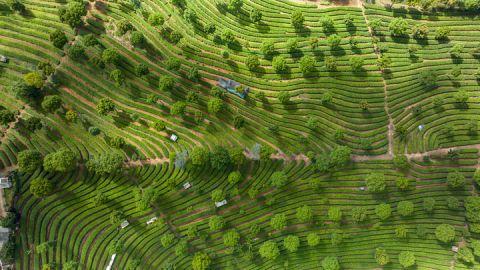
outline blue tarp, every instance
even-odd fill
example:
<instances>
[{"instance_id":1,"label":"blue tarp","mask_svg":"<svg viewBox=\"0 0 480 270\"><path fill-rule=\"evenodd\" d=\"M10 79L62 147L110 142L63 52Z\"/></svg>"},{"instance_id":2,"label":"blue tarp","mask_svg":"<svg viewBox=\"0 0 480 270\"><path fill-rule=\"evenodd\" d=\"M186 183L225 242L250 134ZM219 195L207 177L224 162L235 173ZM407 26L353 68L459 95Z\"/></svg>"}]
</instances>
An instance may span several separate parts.
<instances>
[{"instance_id":1,"label":"blue tarp","mask_svg":"<svg viewBox=\"0 0 480 270\"><path fill-rule=\"evenodd\" d=\"M240 93L236 90L237 87L241 85L241 84L235 81L228 79L223 78L219 78L218 81L217 85L223 88L229 92L238 96L242 98L243 99L247 96L249 92L249 88L247 87L243 87L243 91L244 92Z\"/></svg>"}]
</instances>

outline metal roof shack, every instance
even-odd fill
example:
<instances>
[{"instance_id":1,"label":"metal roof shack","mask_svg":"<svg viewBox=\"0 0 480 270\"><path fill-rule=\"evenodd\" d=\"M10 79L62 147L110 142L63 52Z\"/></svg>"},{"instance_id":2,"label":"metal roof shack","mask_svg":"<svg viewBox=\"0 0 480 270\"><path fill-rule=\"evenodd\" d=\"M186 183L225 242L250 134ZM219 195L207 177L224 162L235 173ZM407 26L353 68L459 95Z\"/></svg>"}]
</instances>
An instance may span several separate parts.
<instances>
[{"instance_id":1,"label":"metal roof shack","mask_svg":"<svg viewBox=\"0 0 480 270\"><path fill-rule=\"evenodd\" d=\"M250 90L249 87L242 86L241 84L233 80L224 78L219 78L216 84L229 92L238 96L242 98L243 99L245 99L248 94Z\"/></svg>"},{"instance_id":2,"label":"metal roof shack","mask_svg":"<svg viewBox=\"0 0 480 270\"><path fill-rule=\"evenodd\" d=\"M223 206L227 204L227 200L222 200L224 201L216 202L215 201L215 205L217 208Z\"/></svg>"},{"instance_id":3,"label":"metal roof shack","mask_svg":"<svg viewBox=\"0 0 480 270\"><path fill-rule=\"evenodd\" d=\"M11 188L12 186L12 184L9 177L0 177L0 189Z\"/></svg>"},{"instance_id":4,"label":"metal roof shack","mask_svg":"<svg viewBox=\"0 0 480 270\"><path fill-rule=\"evenodd\" d=\"M9 59L7 59L9 58L3 55L0 55L0 62L7 63Z\"/></svg>"}]
</instances>

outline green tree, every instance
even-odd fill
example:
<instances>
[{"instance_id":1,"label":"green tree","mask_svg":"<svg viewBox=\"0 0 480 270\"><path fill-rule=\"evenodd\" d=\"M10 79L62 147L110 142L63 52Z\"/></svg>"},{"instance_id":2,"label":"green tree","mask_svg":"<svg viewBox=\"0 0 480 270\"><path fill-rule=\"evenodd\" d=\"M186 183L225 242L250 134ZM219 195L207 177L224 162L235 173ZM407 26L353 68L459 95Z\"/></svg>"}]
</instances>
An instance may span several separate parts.
<instances>
[{"instance_id":1,"label":"green tree","mask_svg":"<svg viewBox=\"0 0 480 270\"><path fill-rule=\"evenodd\" d=\"M160 241L163 247L166 248L170 246L174 241L175 237L172 233L168 232L166 233L165 233L160 237Z\"/></svg>"},{"instance_id":2,"label":"green tree","mask_svg":"<svg viewBox=\"0 0 480 270\"><path fill-rule=\"evenodd\" d=\"M270 180L271 185L277 188L281 188L282 187L287 183L288 179L286 174L282 171L279 171L275 172L271 175Z\"/></svg>"},{"instance_id":3,"label":"green tree","mask_svg":"<svg viewBox=\"0 0 480 270\"><path fill-rule=\"evenodd\" d=\"M310 222L313 220L313 213L311 207L306 205L304 205L296 209L296 217L301 223L305 223Z\"/></svg>"},{"instance_id":4,"label":"green tree","mask_svg":"<svg viewBox=\"0 0 480 270\"><path fill-rule=\"evenodd\" d=\"M322 15L319 20L319 22L322 27L324 32L327 33L332 32L334 29L335 28L333 19L330 16L326 15Z\"/></svg>"},{"instance_id":5,"label":"green tree","mask_svg":"<svg viewBox=\"0 0 480 270\"><path fill-rule=\"evenodd\" d=\"M76 43L75 43L68 48L67 54L72 60L77 61L78 61L85 57L85 48L83 45Z\"/></svg>"},{"instance_id":6,"label":"green tree","mask_svg":"<svg viewBox=\"0 0 480 270\"><path fill-rule=\"evenodd\" d=\"M407 268L411 267L416 264L416 260L414 252L408 251L401 251L399 255L399 262L402 266L403 268Z\"/></svg>"},{"instance_id":7,"label":"green tree","mask_svg":"<svg viewBox=\"0 0 480 270\"><path fill-rule=\"evenodd\" d=\"M19 168L20 171L26 173L32 173L34 172L42 166L43 162L43 157L40 152L39 152L35 150L25 150L20 152L19 151L17 159Z\"/></svg>"},{"instance_id":8,"label":"green tree","mask_svg":"<svg viewBox=\"0 0 480 270\"><path fill-rule=\"evenodd\" d=\"M464 187L466 182L465 177L464 175L457 170L454 171L447 174L447 183L450 188L455 189L459 189Z\"/></svg>"},{"instance_id":9,"label":"green tree","mask_svg":"<svg viewBox=\"0 0 480 270\"><path fill-rule=\"evenodd\" d=\"M328 219L332 221L332 222L339 223L342 219L343 214L342 213L341 208L336 206L330 206L328 210Z\"/></svg>"},{"instance_id":10,"label":"green tree","mask_svg":"<svg viewBox=\"0 0 480 270\"><path fill-rule=\"evenodd\" d=\"M171 114L177 116L184 116L186 111L187 104L185 102L181 101L178 101L174 103L171 108L170 111Z\"/></svg>"},{"instance_id":11,"label":"green tree","mask_svg":"<svg viewBox=\"0 0 480 270\"><path fill-rule=\"evenodd\" d=\"M216 169L221 170L225 168L231 164L231 159L228 150L223 147L219 146L215 146L213 150L210 154L210 163L212 167L212 168Z\"/></svg>"},{"instance_id":12,"label":"green tree","mask_svg":"<svg viewBox=\"0 0 480 270\"><path fill-rule=\"evenodd\" d=\"M119 64L121 58L119 53L113 48L106 48L102 53L102 59L106 64L110 63L115 65Z\"/></svg>"},{"instance_id":13,"label":"green tree","mask_svg":"<svg viewBox=\"0 0 480 270\"><path fill-rule=\"evenodd\" d=\"M240 238L240 234L234 229L232 229L223 234L223 242L226 247L230 247L232 248L238 245Z\"/></svg>"},{"instance_id":14,"label":"green tree","mask_svg":"<svg viewBox=\"0 0 480 270\"><path fill-rule=\"evenodd\" d=\"M454 241L455 239L455 229L452 225L446 224L440 224L442 225L438 225L435 230L435 235L437 239L438 240L444 243L449 243Z\"/></svg>"},{"instance_id":15,"label":"green tree","mask_svg":"<svg viewBox=\"0 0 480 270\"><path fill-rule=\"evenodd\" d=\"M116 107L112 100L109 98L101 98L97 104L96 108L97 112L101 115L106 115L112 112L116 109Z\"/></svg>"},{"instance_id":16,"label":"green tree","mask_svg":"<svg viewBox=\"0 0 480 270\"><path fill-rule=\"evenodd\" d=\"M364 62L364 58L363 58L359 56L351 56L349 60L352 70L352 71L357 72L362 70L363 68Z\"/></svg>"},{"instance_id":17,"label":"green tree","mask_svg":"<svg viewBox=\"0 0 480 270\"><path fill-rule=\"evenodd\" d=\"M340 45L341 41L341 37L339 35L335 34L328 36L326 40L327 40L327 42L331 48L331 49L335 49Z\"/></svg>"},{"instance_id":18,"label":"green tree","mask_svg":"<svg viewBox=\"0 0 480 270\"><path fill-rule=\"evenodd\" d=\"M375 256L374 256L377 263L381 266L383 266L389 263L390 262L390 258L386 250L387 249L381 248L376 248L375 252Z\"/></svg>"},{"instance_id":19,"label":"green tree","mask_svg":"<svg viewBox=\"0 0 480 270\"><path fill-rule=\"evenodd\" d=\"M475 257L470 248L464 246L459 249L457 254L457 258L465 263L470 265L474 263L475 261Z\"/></svg>"},{"instance_id":20,"label":"green tree","mask_svg":"<svg viewBox=\"0 0 480 270\"><path fill-rule=\"evenodd\" d=\"M397 205L397 212L403 217L411 216L413 213L414 209L414 205L412 202L408 201L400 201Z\"/></svg>"},{"instance_id":21,"label":"green tree","mask_svg":"<svg viewBox=\"0 0 480 270\"><path fill-rule=\"evenodd\" d=\"M409 163L408 158L404 155L395 155L393 159L393 163L395 167L399 169L404 170L409 168Z\"/></svg>"},{"instance_id":22,"label":"green tree","mask_svg":"<svg viewBox=\"0 0 480 270\"><path fill-rule=\"evenodd\" d=\"M123 164L124 157L120 153L114 152L107 152L91 159L86 162L86 167L89 171L104 175L113 173L117 171L122 168Z\"/></svg>"},{"instance_id":23,"label":"green tree","mask_svg":"<svg viewBox=\"0 0 480 270\"><path fill-rule=\"evenodd\" d=\"M62 99L57 95L49 95L45 97L41 104L42 108L46 111L52 113L53 113L59 109L62 105Z\"/></svg>"},{"instance_id":24,"label":"green tree","mask_svg":"<svg viewBox=\"0 0 480 270\"><path fill-rule=\"evenodd\" d=\"M169 91L173 90L174 87L176 82L174 78L168 75L163 75L165 76L161 76L159 80L159 90L162 91Z\"/></svg>"},{"instance_id":25,"label":"green tree","mask_svg":"<svg viewBox=\"0 0 480 270\"><path fill-rule=\"evenodd\" d=\"M66 262L62 265L62 269L67 270L73 270L77 269L78 265L78 262L71 260Z\"/></svg>"},{"instance_id":26,"label":"green tree","mask_svg":"<svg viewBox=\"0 0 480 270\"><path fill-rule=\"evenodd\" d=\"M340 270L340 264L337 257L329 256L327 257L326 257L321 261L321 265L323 270Z\"/></svg>"},{"instance_id":27,"label":"green tree","mask_svg":"<svg viewBox=\"0 0 480 270\"><path fill-rule=\"evenodd\" d=\"M375 209L375 213L380 220L384 221L388 219L391 216L392 210L390 205L385 203L383 203L378 205L377 205Z\"/></svg>"},{"instance_id":28,"label":"green tree","mask_svg":"<svg viewBox=\"0 0 480 270\"><path fill-rule=\"evenodd\" d=\"M401 17L397 17L390 21L389 26L389 30L392 36L399 37L408 35L408 31L410 28L410 27L407 21Z\"/></svg>"},{"instance_id":29,"label":"green tree","mask_svg":"<svg viewBox=\"0 0 480 270\"><path fill-rule=\"evenodd\" d=\"M427 39L429 30L427 25L425 24L417 24L412 27L412 34L414 38L419 39Z\"/></svg>"},{"instance_id":30,"label":"green tree","mask_svg":"<svg viewBox=\"0 0 480 270\"><path fill-rule=\"evenodd\" d=\"M352 218L354 222L355 223L359 223L365 221L367 218L367 208L362 206L355 206L357 207L353 207L351 211Z\"/></svg>"},{"instance_id":31,"label":"green tree","mask_svg":"<svg viewBox=\"0 0 480 270\"><path fill-rule=\"evenodd\" d=\"M282 73L286 72L288 68L286 60L284 56L280 55L273 58L272 62L272 66L277 73Z\"/></svg>"},{"instance_id":32,"label":"green tree","mask_svg":"<svg viewBox=\"0 0 480 270\"><path fill-rule=\"evenodd\" d=\"M329 71L336 71L337 69L337 63L334 57L330 56L326 56L324 62L325 60L325 66L328 72Z\"/></svg>"},{"instance_id":33,"label":"green tree","mask_svg":"<svg viewBox=\"0 0 480 270\"><path fill-rule=\"evenodd\" d=\"M261 257L269 260L273 260L277 258L280 254L280 252L277 244L272 240L268 240L262 244L259 249L259 253Z\"/></svg>"},{"instance_id":34,"label":"green tree","mask_svg":"<svg viewBox=\"0 0 480 270\"><path fill-rule=\"evenodd\" d=\"M263 14L262 14L261 10L260 12L257 8L252 8L250 11L250 20L255 23L259 23L262 19Z\"/></svg>"},{"instance_id":35,"label":"green tree","mask_svg":"<svg viewBox=\"0 0 480 270\"><path fill-rule=\"evenodd\" d=\"M105 204L107 201L108 200L104 192L97 190L95 193L94 197L91 199L94 206L95 207L97 207Z\"/></svg>"},{"instance_id":36,"label":"green tree","mask_svg":"<svg viewBox=\"0 0 480 270\"><path fill-rule=\"evenodd\" d=\"M246 58L245 63L247 67L250 71L254 71L258 69L260 65L260 61L257 55L250 55Z\"/></svg>"},{"instance_id":37,"label":"green tree","mask_svg":"<svg viewBox=\"0 0 480 270\"><path fill-rule=\"evenodd\" d=\"M87 13L86 7L84 2L82 1L70 1L66 6L59 9L59 13L60 21L64 23L67 23L71 28L75 28L82 25L83 23L82 17L86 15Z\"/></svg>"},{"instance_id":38,"label":"green tree","mask_svg":"<svg viewBox=\"0 0 480 270\"><path fill-rule=\"evenodd\" d=\"M215 215L209 218L209 225L210 231L215 232L213 231L218 231L224 228L225 224L224 218L221 216Z\"/></svg>"},{"instance_id":39,"label":"green tree","mask_svg":"<svg viewBox=\"0 0 480 270\"><path fill-rule=\"evenodd\" d=\"M216 114L223 110L225 107L224 103L223 102L220 98L215 98L217 97L210 99L207 104L207 106L208 112L212 114Z\"/></svg>"},{"instance_id":40,"label":"green tree","mask_svg":"<svg viewBox=\"0 0 480 270\"><path fill-rule=\"evenodd\" d=\"M299 64L300 69L304 75L307 75L315 71L315 67L316 63L315 58L307 55L305 56L304 56L300 59Z\"/></svg>"},{"instance_id":41,"label":"green tree","mask_svg":"<svg viewBox=\"0 0 480 270\"><path fill-rule=\"evenodd\" d=\"M237 166L240 166L244 164L246 160L246 158L243 151L245 150L241 147L233 147L228 150L233 164Z\"/></svg>"},{"instance_id":42,"label":"green tree","mask_svg":"<svg viewBox=\"0 0 480 270\"><path fill-rule=\"evenodd\" d=\"M193 165L197 166L201 166L206 165L209 161L209 153L208 149L203 147L197 146L195 146L189 155L191 161Z\"/></svg>"},{"instance_id":43,"label":"green tree","mask_svg":"<svg viewBox=\"0 0 480 270\"><path fill-rule=\"evenodd\" d=\"M12 111L6 110L0 110L0 124L4 125L5 126L14 121L15 121L15 116Z\"/></svg>"},{"instance_id":44,"label":"green tree","mask_svg":"<svg viewBox=\"0 0 480 270\"><path fill-rule=\"evenodd\" d=\"M386 188L386 184L385 175L381 173L371 173L366 177L365 181L368 191L369 191L373 193L380 193L384 192Z\"/></svg>"},{"instance_id":45,"label":"green tree","mask_svg":"<svg viewBox=\"0 0 480 270\"><path fill-rule=\"evenodd\" d=\"M436 28L435 35L435 39L442 41L447 40L450 33L450 28L444 26Z\"/></svg>"},{"instance_id":46,"label":"green tree","mask_svg":"<svg viewBox=\"0 0 480 270\"><path fill-rule=\"evenodd\" d=\"M149 72L148 66L142 63L141 63L136 66L135 65L135 70L134 70L136 75L140 77L140 76L144 76L148 75L150 71Z\"/></svg>"},{"instance_id":47,"label":"green tree","mask_svg":"<svg viewBox=\"0 0 480 270\"><path fill-rule=\"evenodd\" d=\"M83 42L84 46L89 47L93 47L99 44L99 43L97 39L94 34L88 34L83 37Z\"/></svg>"},{"instance_id":48,"label":"green tree","mask_svg":"<svg viewBox=\"0 0 480 270\"><path fill-rule=\"evenodd\" d=\"M146 40L143 34L144 33L142 33L138 31L133 31L130 36L130 41L132 45L132 46L137 47L141 47L145 44Z\"/></svg>"},{"instance_id":49,"label":"green tree","mask_svg":"<svg viewBox=\"0 0 480 270\"><path fill-rule=\"evenodd\" d=\"M430 197L426 197L428 198L424 198L423 203L423 209L428 213L433 213L435 206L436 202L434 198Z\"/></svg>"},{"instance_id":50,"label":"green tree","mask_svg":"<svg viewBox=\"0 0 480 270\"><path fill-rule=\"evenodd\" d=\"M408 238L408 231L406 226L404 225L398 225L395 229L395 237L400 239L404 239Z\"/></svg>"},{"instance_id":51,"label":"green tree","mask_svg":"<svg viewBox=\"0 0 480 270\"><path fill-rule=\"evenodd\" d=\"M58 29L50 33L49 39L53 44L56 47L60 49L62 49L64 46L68 41L66 36L64 32Z\"/></svg>"},{"instance_id":52,"label":"green tree","mask_svg":"<svg viewBox=\"0 0 480 270\"><path fill-rule=\"evenodd\" d=\"M270 222L270 226L275 230L281 231L284 230L287 225L287 218L285 214L283 213L279 214L275 214L271 219Z\"/></svg>"},{"instance_id":53,"label":"green tree","mask_svg":"<svg viewBox=\"0 0 480 270\"><path fill-rule=\"evenodd\" d=\"M38 177L31 181L29 189L31 193L35 196L39 198L44 197L50 195L53 191L54 187L53 185L49 180L44 178Z\"/></svg>"},{"instance_id":54,"label":"green tree","mask_svg":"<svg viewBox=\"0 0 480 270\"><path fill-rule=\"evenodd\" d=\"M175 255L178 256L183 256L187 254L188 250L188 241L185 239L181 239L175 246Z\"/></svg>"},{"instance_id":55,"label":"green tree","mask_svg":"<svg viewBox=\"0 0 480 270\"><path fill-rule=\"evenodd\" d=\"M235 185L241 181L241 177L242 177L239 171L234 171L229 174L227 179L228 181L231 185Z\"/></svg>"},{"instance_id":56,"label":"green tree","mask_svg":"<svg viewBox=\"0 0 480 270\"><path fill-rule=\"evenodd\" d=\"M287 91L284 90L279 93L278 93L277 97L279 101L283 104L288 104L290 100L290 95L288 91Z\"/></svg>"},{"instance_id":57,"label":"green tree","mask_svg":"<svg viewBox=\"0 0 480 270\"><path fill-rule=\"evenodd\" d=\"M25 83L29 86L34 87L38 89L41 89L44 85L44 80L41 74L37 72L30 72L26 74L23 76Z\"/></svg>"},{"instance_id":58,"label":"green tree","mask_svg":"<svg viewBox=\"0 0 480 270\"><path fill-rule=\"evenodd\" d=\"M211 194L211 198L213 202L219 202L225 199L225 196L222 189L216 189L214 190L213 190Z\"/></svg>"},{"instance_id":59,"label":"green tree","mask_svg":"<svg viewBox=\"0 0 480 270\"><path fill-rule=\"evenodd\" d=\"M275 45L274 41L270 40L266 41L263 41L260 51L266 56L271 56L275 51Z\"/></svg>"},{"instance_id":60,"label":"green tree","mask_svg":"<svg viewBox=\"0 0 480 270\"><path fill-rule=\"evenodd\" d=\"M202 252L196 252L193 257L192 262L192 269L195 270L205 270L209 268L211 264L211 259L206 253Z\"/></svg>"},{"instance_id":61,"label":"green tree","mask_svg":"<svg viewBox=\"0 0 480 270\"><path fill-rule=\"evenodd\" d=\"M410 186L410 180L408 178L404 177L400 177L396 179L396 186L399 190L404 191L408 190Z\"/></svg>"},{"instance_id":62,"label":"green tree","mask_svg":"<svg viewBox=\"0 0 480 270\"><path fill-rule=\"evenodd\" d=\"M288 235L290 236L285 237L283 243L284 246L287 251L291 252L295 252L297 251L299 246L300 246L300 240L298 236L292 235Z\"/></svg>"},{"instance_id":63,"label":"green tree","mask_svg":"<svg viewBox=\"0 0 480 270\"><path fill-rule=\"evenodd\" d=\"M62 148L57 151L52 153L47 154L44 159L43 165L45 170L51 172L61 172L63 173L71 171L74 169L77 163L77 157L75 153L70 150L66 148Z\"/></svg>"},{"instance_id":64,"label":"green tree","mask_svg":"<svg viewBox=\"0 0 480 270\"><path fill-rule=\"evenodd\" d=\"M291 24L296 28L301 28L303 27L304 19L305 21L304 16L302 12L298 10L296 10L292 12L291 17Z\"/></svg>"},{"instance_id":65,"label":"green tree","mask_svg":"<svg viewBox=\"0 0 480 270\"><path fill-rule=\"evenodd\" d=\"M307 245L313 247L318 246L320 242L320 236L316 233L312 232L308 234L307 235Z\"/></svg>"},{"instance_id":66,"label":"green tree","mask_svg":"<svg viewBox=\"0 0 480 270\"><path fill-rule=\"evenodd\" d=\"M148 19L147 20L150 25L155 26L162 26L164 24L165 20L162 14L160 13L151 13L148 17Z\"/></svg>"}]
</instances>

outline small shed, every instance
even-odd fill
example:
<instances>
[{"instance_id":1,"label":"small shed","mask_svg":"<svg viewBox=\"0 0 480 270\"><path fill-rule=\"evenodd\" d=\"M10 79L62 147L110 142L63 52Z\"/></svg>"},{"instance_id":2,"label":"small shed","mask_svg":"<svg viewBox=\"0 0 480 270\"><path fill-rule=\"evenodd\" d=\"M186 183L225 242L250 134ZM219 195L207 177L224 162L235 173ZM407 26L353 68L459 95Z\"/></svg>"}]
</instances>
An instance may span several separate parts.
<instances>
[{"instance_id":1,"label":"small shed","mask_svg":"<svg viewBox=\"0 0 480 270\"><path fill-rule=\"evenodd\" d=\"M129 225L129 224L128 220L124 220L120 225L121 229L123 229Z\"/></svg>"},{"instance_id":2,"label":"small shed","mask_svg":"<svg viewBox=\"0 0 480 270\"><path fill-rule=\"evenodd\" d=\"M361 191L365 191L367 189L363 186L358 189Z\"/></svg>"},{"instance_id":3,"label":"small shed","mask_svg":"<svg viewBox=\"0 0 480 270\"><path fill-rule=\"evenodd\" d=\"M106 270L111 270L113 266L114 260L115 262L116 254L113 254L111 257L110 261L107 267L106 266Z\"/></svg>"},{"instance_id":4,"label":"small shed","mask_svg":"<svg viewBox=\"0 0 480 270\"><path fill-rule=\"evenodd\" d=\"M146 224L149 225L155 222L158 218L157 217L153 217L148 221L147 220Z\"/></svg>"},{"instance_id":5,"label":"small shed","mask_svg":"<svg viewBox=\"0 0 480 270\"><path fill-rule=\"evenodd\" d=\"M179 137L175 134L171 134L170 139L171 141L176 142L177 142L178 138Z\"/></svg>"},{"instance_id":6,"label":"small shed","mask_svg":"<svg viewBox=\"0 0 480 270\"><path fill-rule=\"evenodd\" d=\"M227 200L222 200L224 201L216 202L215 201L215 205L217 208L223 206L227 204Z\"/></svg>"},{"instance_id":7,"label":"small shed","mask_svg":"<svg viewBox=\"0 0 480 270\"><path fill-rule=\"evenodd\" d=\"M183 188L186 190L192 187L192 185L188 182L187 182L183 184Z\"/></svg>"},{"instance_id":8,"label":"small shed","mask_svg":"<svg viewBox=\"0 0 480 270\"><path fill-rule=\"evenodd\" d=\"M451 250L456 253L458 252L459 248L456 246L452 246Z\"/></svg>"},{"instance_id":9,"label":"small shed","mask_svg":"<svg viewBox=\"0 0 480 270\"><path fill-rule=\"evenodd\" d=\"M0 227L0 248L7 242L11 233L11 229L3 227Z\"/></svg>"},{"instance_id":10,"label":"small shed","mask_svg":"<svg viewBox=\"0 0 480 270\"><path fill-rule=\"evenodd\" d=\"M0 177L0 189L9 188L13 187L12 186L12 184L9 177Z\"/></svg>"},{"instance_id":11,"label":"small shed","mask_svg":"<svg viewBox=\"0 0 480 270\"><path fill-rule=\"evenodd\" d=\"M424 129L424 124L423 126L422 124L418 126L418 130L421 131Z\"/></svg>"},{"instance_id":12,"label":"small shed","mask_svg":"<svg viewBox=\"0 0 480 270\"><path fill-rule=\"evenodd\" d=\"M9 58L3 55L0 55L0 62L7 63L9 59L7 59Z\"/></svg>"}]
</instances>

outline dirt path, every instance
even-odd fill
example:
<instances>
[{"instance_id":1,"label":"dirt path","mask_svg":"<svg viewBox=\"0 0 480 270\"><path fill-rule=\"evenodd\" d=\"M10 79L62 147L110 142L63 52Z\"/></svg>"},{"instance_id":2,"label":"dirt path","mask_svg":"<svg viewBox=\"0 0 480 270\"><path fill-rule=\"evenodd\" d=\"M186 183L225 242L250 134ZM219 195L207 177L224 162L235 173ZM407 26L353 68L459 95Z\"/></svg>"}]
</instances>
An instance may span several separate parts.
<instances>
[{"instance_id":1,"label":"dirt path","mask_svg":"<svg viewBox=\"0 0 480 270\"><path fill-rule=\"evenodd\" d=\"M5 199L3 189L0 189L0 217L5 217L6 215Z\"/></svg>"},{"instance_id":2,"label":"dirt path","mask_svg":"<svg viewBox=\"0 0 480 270\"><path fill-rule=\"evenodd\" d=\"M388 98L387 83L384 77L385 76L381 76L384 87L384 109L386 114L388 118L388 129L387 133L388 145L388 151L387 153L389 157L393 156L394 126L393 122L388 106ZM369 22L367 17L365 13L365 9L363 5L360 5L362 12L362 16L363 16L367 26L369 32L372 39L372 41L374 37L374 33L373 31L369 25ZM381 59L381 53L376 43L372 42L377 59ZM381 69L382 73L384 73L384 69Z\"/></svg>"},{"instance_id":3,"label":"dirt path","mask_svg":"<svg viewBox=\"0 0 480 270\"><path fill-rule=\"evenodd\" d=\"M319 8L329 8L341 6L360 7L361 7L361 0L333 0L327 1L331 3L327 5L326 5L324 0L290 0L290 1L299 3L310 4L316 5Z\"/></svg>"}]
</instances>

